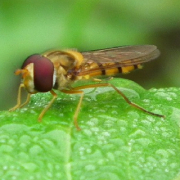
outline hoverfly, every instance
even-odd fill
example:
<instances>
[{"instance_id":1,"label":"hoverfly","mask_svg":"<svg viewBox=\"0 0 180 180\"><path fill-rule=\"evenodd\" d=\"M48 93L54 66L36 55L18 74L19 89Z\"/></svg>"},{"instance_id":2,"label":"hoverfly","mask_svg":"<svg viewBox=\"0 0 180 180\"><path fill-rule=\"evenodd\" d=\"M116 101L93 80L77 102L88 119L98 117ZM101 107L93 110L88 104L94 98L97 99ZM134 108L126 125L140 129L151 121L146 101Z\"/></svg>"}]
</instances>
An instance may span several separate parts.
<instances>
[{"instance_id":1,"label":"hoverfly","mask_svg":"<svg viewBox=\"0 0 180 180\"><path fill-rule=\"evenodd\" d=\"M64 93L71 94L80 94L80 99L73 117L75 126L79 130L80 128L77 121L78 116L84 94L82 90L87 88L106 87L111 87L124 98L125 101L132 106L152 115L160 117L164 117L163 115L157 114L149 111L132 102L118 89L113 85L109 83L101 83L81 86L73 88L71 86L75 81L84 80L94 80L98 77L106 76L110 76L112 77L120 73L127 73L133 70L141 67L141 64L152 60L158 57L160 53L156 46L152 45L144 45L140 46L126 46L92 51L86 52L80 52L73 50L60 50L48 51L42 54L35 54L28 57L24 62L21 68L15 71L16 75L22 74L22 82L19 87L17 101L17 105L10 109L10 111L13 111L24 106L29 102L31 94L34 94L40 92L47 92L49 91L52 95L52 99L47 106L43 109L38 118L38 121L41 121L43 117L47 110L51 107L57 96L53 89L56 89ZM25 102L21 104L21 93L22 88L26 89L28 93L27 98Z\"/></svg>"}]
</instances>

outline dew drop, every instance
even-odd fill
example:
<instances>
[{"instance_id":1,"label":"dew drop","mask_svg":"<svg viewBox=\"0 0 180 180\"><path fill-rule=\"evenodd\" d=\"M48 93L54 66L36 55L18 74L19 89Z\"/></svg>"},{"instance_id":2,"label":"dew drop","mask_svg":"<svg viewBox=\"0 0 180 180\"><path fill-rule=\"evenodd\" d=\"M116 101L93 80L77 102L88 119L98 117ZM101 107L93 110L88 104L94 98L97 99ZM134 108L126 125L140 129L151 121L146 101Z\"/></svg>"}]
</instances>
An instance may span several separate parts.
<instances>
[{"instance_id":1,"label":"dew drop","mask_svg":"<svg viewBox=\"0 0 180 180\"><path fill-rule=\"evenodd\" d=\"M160 149L155 152L156 154L165 158L168 158L169 157L169 153L165 150L164 149Z\"/></svg>"},{"instance_id":2,"label":"dew drop","mask_svg":"<svg viewBox=\"0 0 180 180\"><path fill-rule=\"evenodd\" d=\"M32 156L34 156L40 154L42 152L42 148L40 146L36 145L35 145L31 147L29 151Z\"/></svg>"},{"instance_id":3,"label":"dew drop","mask_svg":"<svg viewBox=\"0 0 180 180\"><path fill-rule=\"evenodd\" d=\"M38 167L36 164L32 163L26 163L22 164L25 169L31 172L35 171Z\"/></svg>"},{"instance_id":4,"label":"dew drop","mask_svg":"<svg viewBox=\"0 0 180 180\"><path fill-rule=\"evenodd\" d=\"M1 151L10 153L11 152L13 151L13 147L12 146L3 144L2 146L1 144Z\"/></svg>"},{"instance_id":5,"label":"dew drop","mask_svg":"<svg viewBox=\"0 0 180 180\"><path fill-rule=\"evenodd\" d=\"M82 131L84 132L83 133L87 136L92 136L92 131L88 129L86 129Z\"/></svg>"},{"instance_id":6,"label":"dew drop","mask_svg":"<svg viewBox=\"0 0 180 180\"><path fill-rule=\"evenodd\" d=\"M111 161L115 161L115 157L113 153L112 152L108 152L107 155L108 159Z\"/></svg>"},{"instance_id":7,"label":"dew drop","mask_svg":"<svg viewBox=\"0 0 180 180\"><path fill-rule=\"evenodd\" d=\"M91 165L86 165L85 168L85 170L89 171L93 171L97 168L95 166L90 164Z\"/></svg>"}]
</instances>

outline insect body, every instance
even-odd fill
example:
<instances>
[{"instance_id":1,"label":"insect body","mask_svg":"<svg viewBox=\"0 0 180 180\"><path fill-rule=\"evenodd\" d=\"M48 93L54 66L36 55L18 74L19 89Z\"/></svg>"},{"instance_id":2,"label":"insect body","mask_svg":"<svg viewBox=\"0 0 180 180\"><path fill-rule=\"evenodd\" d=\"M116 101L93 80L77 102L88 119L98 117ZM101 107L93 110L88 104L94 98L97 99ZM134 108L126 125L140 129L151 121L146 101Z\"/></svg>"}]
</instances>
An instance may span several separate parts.
<instances>
[{"instance_id":1,"label":"insect body","mask_svg":"<svg viewBox=\"0 0 180 180\"><path fill-rule=\"evenodd\" d=\"M71 85L76 81L83 80L87 80L99 77L105 76L114 76L120 73L127 73L133 70L141 67L141 64L154 59L158 57L160 53L156 46L152 45L144 45L140 46L129 46L106 49L86 52L81 53L73 50L61 50L49 51L42 54L43 55L36 54L29 56L24 62L21 68L15 71L16 75L22 74L22 82L19 87L17 102L17 105L9 110L12 111L22 107L28 103L30 99L30 95L40 92L50 92L53 97L47 106L43 109L38 118L40 122L45 113L51 106L57 97L57 95L53 89L56 89L62 92L69 94L80 94L81 96L76 110L74 116L74 122L77 129L80 129L78 125L77 120L78 115L81 105L84 93L81 89L100 87L105 87L109 86L111 87L124 98L126 102L135 107L145 112L156 116L163 117L163 115L156 114L152 112L148 111L143 108L132 102L118 89L110 83L101 83L81 86L73 88ZM27 99L25 103L21 104L21 91L22 87L26 89L28 93Z\"/></svg>"}]
</instances>

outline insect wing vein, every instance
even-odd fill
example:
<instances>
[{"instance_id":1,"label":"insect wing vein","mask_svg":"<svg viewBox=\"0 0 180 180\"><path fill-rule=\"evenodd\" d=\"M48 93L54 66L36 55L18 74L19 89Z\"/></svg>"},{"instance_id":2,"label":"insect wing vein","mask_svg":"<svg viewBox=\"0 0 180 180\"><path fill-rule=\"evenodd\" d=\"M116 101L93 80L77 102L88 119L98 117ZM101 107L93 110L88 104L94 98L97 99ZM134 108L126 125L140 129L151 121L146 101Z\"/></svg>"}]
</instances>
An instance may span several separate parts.
<instances>
[{"instance_id":1,"label":"insect wing vein","mask_svg":"<svg viewBox=\"0 0 180 180\"><path fill-rule=\"evenodd\" d=\"M145 45L141 46L129 46L113 48L100 50L86 52L82 52L82 54L84 58L84 64L82 64L82 68L80 72L79 70L78 76L86 75L90 73L94 73L101 70L101 71L115 68L126 67L130 66L137 65L150 61L158 57L160 53L156 46L152 45ZM83 68L92 66L93 63L98 65L91 68Z\"/></svg>"}]
</instances>

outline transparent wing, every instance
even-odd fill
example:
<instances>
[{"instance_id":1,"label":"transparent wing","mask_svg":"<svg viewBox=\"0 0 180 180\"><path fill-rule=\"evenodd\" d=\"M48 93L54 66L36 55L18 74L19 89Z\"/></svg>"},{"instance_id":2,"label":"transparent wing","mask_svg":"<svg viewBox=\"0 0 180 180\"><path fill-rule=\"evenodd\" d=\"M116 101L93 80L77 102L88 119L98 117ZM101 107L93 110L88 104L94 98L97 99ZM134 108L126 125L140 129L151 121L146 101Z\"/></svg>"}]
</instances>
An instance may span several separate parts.
<instances>
[{"instance_id":1,"label":"transparent wing","mask_svg":"<svg viewBox=\"0 0 180 180\"><path fill-rule=\"evenodd\" d=\"M105 69L110 69L124 67L142 64L157 58L160 54L160 52L155 45L143 45L141 46L127 46L98 50L85 52L81 52L84 58L84 62L81 69L78 74L79 75L84 75ZM95 62L99 66L94 66ZM85 67L90 67L88 68Z\"/></svg>"},{"instance_id":2,"label":"transparent wing","mask_svg":"<svg viewBox=\"0 0 180 180\"><path fill-rule=\"evenodd\" d=\"M108 63L117 62L120 64L128 66L131 65L140 64L154 59L158 57L160 53L156 46L152 45L143 45L141 46L126 46L113 48L98 50L85 52L81 52L84 58L85 63L89 62L104 63Z\"/></svg>"}]
</instances>

